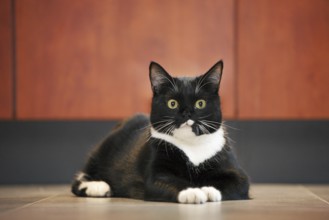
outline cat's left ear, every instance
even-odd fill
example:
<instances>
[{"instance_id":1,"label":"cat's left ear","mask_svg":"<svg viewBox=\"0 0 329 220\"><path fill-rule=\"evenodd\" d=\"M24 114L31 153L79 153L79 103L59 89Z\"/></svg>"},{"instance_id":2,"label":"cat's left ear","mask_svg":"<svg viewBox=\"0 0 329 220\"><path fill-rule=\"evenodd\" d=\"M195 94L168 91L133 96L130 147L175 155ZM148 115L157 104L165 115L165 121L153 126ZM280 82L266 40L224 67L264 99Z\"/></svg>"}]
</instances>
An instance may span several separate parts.
<instances>
[{"instance_id":1,"label":"cat's left ear","mask_svg":"<svg viewBox=\"0 0 329 220\"><path fill-rule=\"evenodd\" d=\"M201 75L200 82L201 82L199 86L202 87L204 86L209 88L214 92L218 92L222 76L223 68L223 61L221 60L214 65L202 76Z\"/></svg>"},{"instance_id":2,"label":"cat's left ear","mask_svg":"<svg viewBox=\"0 0 329 220\"><path fill-rule=\"evenodd\" d=\"M169 75L165 69L157 63L152 61L150 64L149 69L149 75L152 87L153 92L155 93L159 92L163 85L168 83L176 89L177 89L174 82L173 78Z\"/></svg>"}]
</instances>

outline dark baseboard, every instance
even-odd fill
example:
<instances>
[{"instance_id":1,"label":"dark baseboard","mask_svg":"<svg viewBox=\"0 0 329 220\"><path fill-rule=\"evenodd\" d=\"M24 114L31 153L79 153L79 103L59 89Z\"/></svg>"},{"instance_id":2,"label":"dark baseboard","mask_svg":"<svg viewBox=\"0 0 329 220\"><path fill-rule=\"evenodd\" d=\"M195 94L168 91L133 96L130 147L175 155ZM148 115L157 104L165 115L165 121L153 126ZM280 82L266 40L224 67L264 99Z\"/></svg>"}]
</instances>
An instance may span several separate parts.
<instances>
[{"instance_id":1,"label":"dark baseboard","mask_svg":"<svg viewBox=\"0 0 329 220\"><path fill-rule=\"evenodd\" d=\"M90 149L104 138L115 123L114 121L31 121L27 122L19 121L0 121L0 184L47 184L68 183L72 180L74 173L82 167ZM270 183L329 183L329 121L227 121L228 131L241 164L248 173L253 182Z\"/></svg>"}]
</instances>

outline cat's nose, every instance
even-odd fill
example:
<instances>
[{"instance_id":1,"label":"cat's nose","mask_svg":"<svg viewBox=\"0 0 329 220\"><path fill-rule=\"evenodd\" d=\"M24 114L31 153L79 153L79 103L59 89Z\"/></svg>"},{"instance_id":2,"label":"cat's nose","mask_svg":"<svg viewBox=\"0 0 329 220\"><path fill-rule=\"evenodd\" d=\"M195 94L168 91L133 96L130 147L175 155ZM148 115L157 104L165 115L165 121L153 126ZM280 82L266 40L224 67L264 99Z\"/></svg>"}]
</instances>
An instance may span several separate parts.
<instances>
[{"instance_id":1,"label":"cat's nose","mask_svg":"<svg viewBox=\"0 0 329 220\"><path fill-rule=\"evenodd\" d=\"M191 112L187 110L184 110L183 113L184 118L191 118Z\"/></svg>"}]
</instances>

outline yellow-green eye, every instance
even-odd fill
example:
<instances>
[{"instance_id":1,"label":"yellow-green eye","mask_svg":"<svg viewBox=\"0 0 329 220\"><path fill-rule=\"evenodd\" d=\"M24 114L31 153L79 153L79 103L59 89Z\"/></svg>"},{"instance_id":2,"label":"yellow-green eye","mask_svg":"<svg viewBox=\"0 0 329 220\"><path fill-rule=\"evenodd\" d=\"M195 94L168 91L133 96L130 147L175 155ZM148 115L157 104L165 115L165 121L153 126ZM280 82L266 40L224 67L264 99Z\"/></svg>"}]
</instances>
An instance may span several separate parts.
<instances>
[{"instance_id":1,"label":"yellow-green eye","mask_svg":"<svg viewBox=\"0 0 329 220\"><path fill-rule=\"evenodd\" d=\"M206 107L206 101L202 99L198 100L197 100L195 104L195 107L198 109L202 109Z\"/></svg>"},{"instance_id":2,"label":"yellow-green eye","mask_svg":"<svg viewBox=\"0 0 329 220\"><path fill-rule=\"evenodd\" d=\"M168 107L171 109L176 109L178 106L178 102L176 100L172 99L170 99L167 103Z\"/></svg>"}]
</instances>

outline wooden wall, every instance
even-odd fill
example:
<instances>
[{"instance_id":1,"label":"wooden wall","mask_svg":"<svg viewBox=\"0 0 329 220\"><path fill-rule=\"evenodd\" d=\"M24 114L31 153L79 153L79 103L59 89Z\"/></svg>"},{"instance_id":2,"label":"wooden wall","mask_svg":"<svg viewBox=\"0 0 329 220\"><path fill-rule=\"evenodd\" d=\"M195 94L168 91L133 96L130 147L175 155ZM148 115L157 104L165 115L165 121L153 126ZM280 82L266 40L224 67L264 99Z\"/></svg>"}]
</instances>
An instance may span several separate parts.
<instances>
[{"instance_id":1,"label":"wooden wall","mask_svg":"<svg viewBox=\"0 0 329 220\"><path fill-rule=\"evenodd\" d=\"M225 119L328 119L329 115L327 58L329 54L329 1L323 0L272 0L216 0L200 1L112 0L91 1L87 0L4 0L0 4L1 33L0 38L0 118L25 120L26 119L113 119L125 117L137 112L149 112L151 92L148 77L148 66L151 59L158 62L175 75L194 75L203 73L219 59L224 59L225 64L221 92ZM12 27L16 34L12 37ZM14 2L14 11L10 6ZM13 83L16 89L13 94ZM11 59L15 53L15 60Z\"/></svg>"},{"instance_id":2,"label":"wooden wall","mask_svg":"<svg viewBox=\"0 0 329 220\"><path fill-rule=\"evenodd\" d=\"M275 0L250 0L246 1L240 0L238 4L238 31L237 36L239 48L237 57L238 73L238 118L275 119L300 119L329 118L329 44L329 0Z\"/></svg>"},{"instance_id":3,"label":"wooden wall","mask_svg":"<svg viewBox=\"0 0 329 220\"><path fill-rule=\"evenodd\" d=\"M13 39L12 32L13 34L12 13L12 9L11 0L1 0L0 3L0 119L9 119L13 118L14 111L13 106L13 84L12 80L13 72Z\"/></svg>"},{"instance_id":4,"label":"wooden wall","mask_svg":"<svg viewBox=\"0 0 329 220\"><path fill-rule=\"evenodd\" d=\"M202 5L198 0L186 2L173 0L169 1L126 1L54 0L21 0L16 3L17 26L17 91L18 119L59 118L118 118L130 115L137 111L149 112L151 92L148 76L148 65L151 60L155 60L167 67L168 71L178 74L199 74L211 67L219 58L225 58L227 63L224 92L232 96L233 88L233 10L233 4L231 0L213 1ZM234 108L233 99L225 99L225 111L230 117Z\"/></svg>"}]
</instances>

